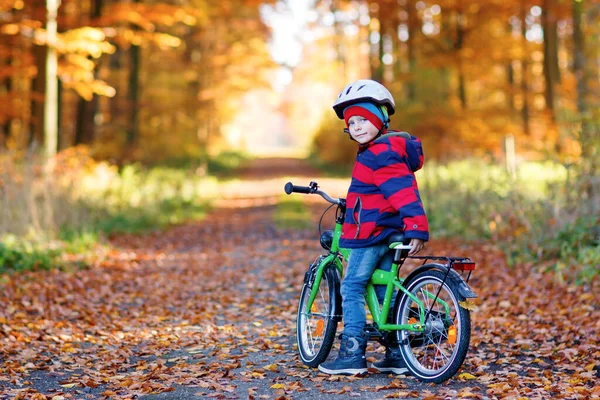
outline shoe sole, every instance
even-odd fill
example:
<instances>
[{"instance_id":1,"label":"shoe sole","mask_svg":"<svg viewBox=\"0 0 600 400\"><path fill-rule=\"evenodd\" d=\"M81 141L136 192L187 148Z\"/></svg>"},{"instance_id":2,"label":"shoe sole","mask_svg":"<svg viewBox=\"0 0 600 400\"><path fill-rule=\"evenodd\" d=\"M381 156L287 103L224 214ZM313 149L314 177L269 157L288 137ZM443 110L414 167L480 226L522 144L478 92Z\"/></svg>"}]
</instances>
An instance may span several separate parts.
<instances>
[{"instance_id":1,"label":"shoe sole","mask_svg":"<svg viewBox=\"0 0 600 400\"><path fill-rule=\"evenodd\" d=\"M350 368L346 369L334 370L328 369L319 365L318 370L324 373L332 375L366 375L369 369L365 368Z\"/></svg>"},{"instance_id":2,"label":"shoe sole","mask_svg":"<svg viewBox=\"0 0 600 400\"><path fill-rule=\"evenodd\" d=\"M407 368L395 368L391 367L383 368L378 368L373 365L372 366L373 369L382 373L392 373L398 375L405 375L409 372Z\"/></svg>"}]
</instances>

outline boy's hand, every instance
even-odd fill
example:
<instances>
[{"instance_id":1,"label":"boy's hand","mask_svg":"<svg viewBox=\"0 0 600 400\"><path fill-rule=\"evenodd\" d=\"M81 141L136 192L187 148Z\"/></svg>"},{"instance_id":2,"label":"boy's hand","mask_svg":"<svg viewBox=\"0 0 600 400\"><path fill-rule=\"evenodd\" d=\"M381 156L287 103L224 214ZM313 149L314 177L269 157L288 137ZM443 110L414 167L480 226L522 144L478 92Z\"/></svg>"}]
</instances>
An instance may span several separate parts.
<instances>
[{"instance_id":1,"label":"boy's hand","mask_svg":"<svg viewBox=\"0 0 600 400\"><path fill-rule=\"evenodd\" d=\"M414 238L410 241L409 245L413 248L409 251L409 255L414 255L418 253L418 252L422 250L425 244L425 241L420 239Z\"/></svg>"}]
</instances>

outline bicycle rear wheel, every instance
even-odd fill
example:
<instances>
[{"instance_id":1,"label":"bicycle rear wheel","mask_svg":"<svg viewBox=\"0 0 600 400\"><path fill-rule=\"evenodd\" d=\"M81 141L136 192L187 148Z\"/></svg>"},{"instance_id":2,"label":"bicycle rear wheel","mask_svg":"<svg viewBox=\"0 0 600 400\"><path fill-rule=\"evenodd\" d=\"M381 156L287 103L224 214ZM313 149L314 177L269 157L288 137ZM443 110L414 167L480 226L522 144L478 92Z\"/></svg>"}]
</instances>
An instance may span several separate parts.
<instances>
[{"instance_id":1,"label":"bicycle rear wheel","mask_svg":"<svg viewBox=\"0 0 600 400\"><path fill-rule=\"evenodd\" d=\"M426 317L424 332L398 331L401 352L411 373L421 381L428 382L441 383L451 378L459 369L464 361L469 346L471 325L469 312L460 306L458 302L466 300L458 291L457 283L449 279L444 282L444 273L438 270L427 270L417 275L408 282L404 282L405 288L423 303ZM416 323L419 319L419 304L400 291L396 303L395 316L397 324Z\"/></svg>"},{"instance_id":2,"label":"bicycle rear wheel","mask_svg":"<svg viewBox=\"0 0 600 400\"><path fill-rule=\"evenodd\" d=\"M340 286L338 274L334 265L326 266L320 282L317 295L308 313L305 311L311 292L313 284L312 280L304 284L300 295L297 319L297 341L299 354L305 365L316 367L326 360L333 345L338 320L334 314L336 310L336 304L340 297Z\"/></svg>"}]
</instances>

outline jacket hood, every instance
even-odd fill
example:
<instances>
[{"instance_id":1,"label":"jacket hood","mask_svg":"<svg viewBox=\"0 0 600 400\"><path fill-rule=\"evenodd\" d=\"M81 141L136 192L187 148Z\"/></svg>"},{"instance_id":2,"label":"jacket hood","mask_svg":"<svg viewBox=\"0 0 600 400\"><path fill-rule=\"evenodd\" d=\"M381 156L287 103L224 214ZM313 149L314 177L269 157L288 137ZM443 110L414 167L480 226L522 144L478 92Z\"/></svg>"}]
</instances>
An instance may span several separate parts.
<instances>
[{"instance_id":1,"label":"jacket hood","mask_svg":"<svg viewBox=\"0 0 600 400\"><path fill-rule=\"evenodd\" d=\"M396 145L399 147L405 147L408 158L408 163L413 173L421 169L424 162L424 158L422 144L420 139L406 132L390 131L388 133L375 140L374 143L380 143L384 141L389 141L391 145ZM400 142L404 142L407 144L404 146Z\"/></svg>"}]
</instances>

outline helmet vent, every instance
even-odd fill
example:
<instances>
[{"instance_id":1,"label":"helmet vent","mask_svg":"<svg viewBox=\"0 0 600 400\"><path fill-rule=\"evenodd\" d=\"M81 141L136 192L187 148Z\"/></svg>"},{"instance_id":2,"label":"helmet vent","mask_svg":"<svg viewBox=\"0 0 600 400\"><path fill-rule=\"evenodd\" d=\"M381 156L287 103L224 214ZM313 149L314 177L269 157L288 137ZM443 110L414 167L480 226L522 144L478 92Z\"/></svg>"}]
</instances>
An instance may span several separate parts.
<instances>
[{"instance_id":1,"label":"helmet vent","mask_svg":"<svg viewBox=\"0 0 600 400\"><path fill-rule=\"evenodd\" d=\"M382 85L376 81L368 79L363 79L351 83L342 89L337 99L334 103L333 108L338 118L343 119L343 110L350 105L363 101L371 102L376 105L385 107L389 115L393 115L395 111L395 104L392 94Z\"/></svg>"}]
</instances>

